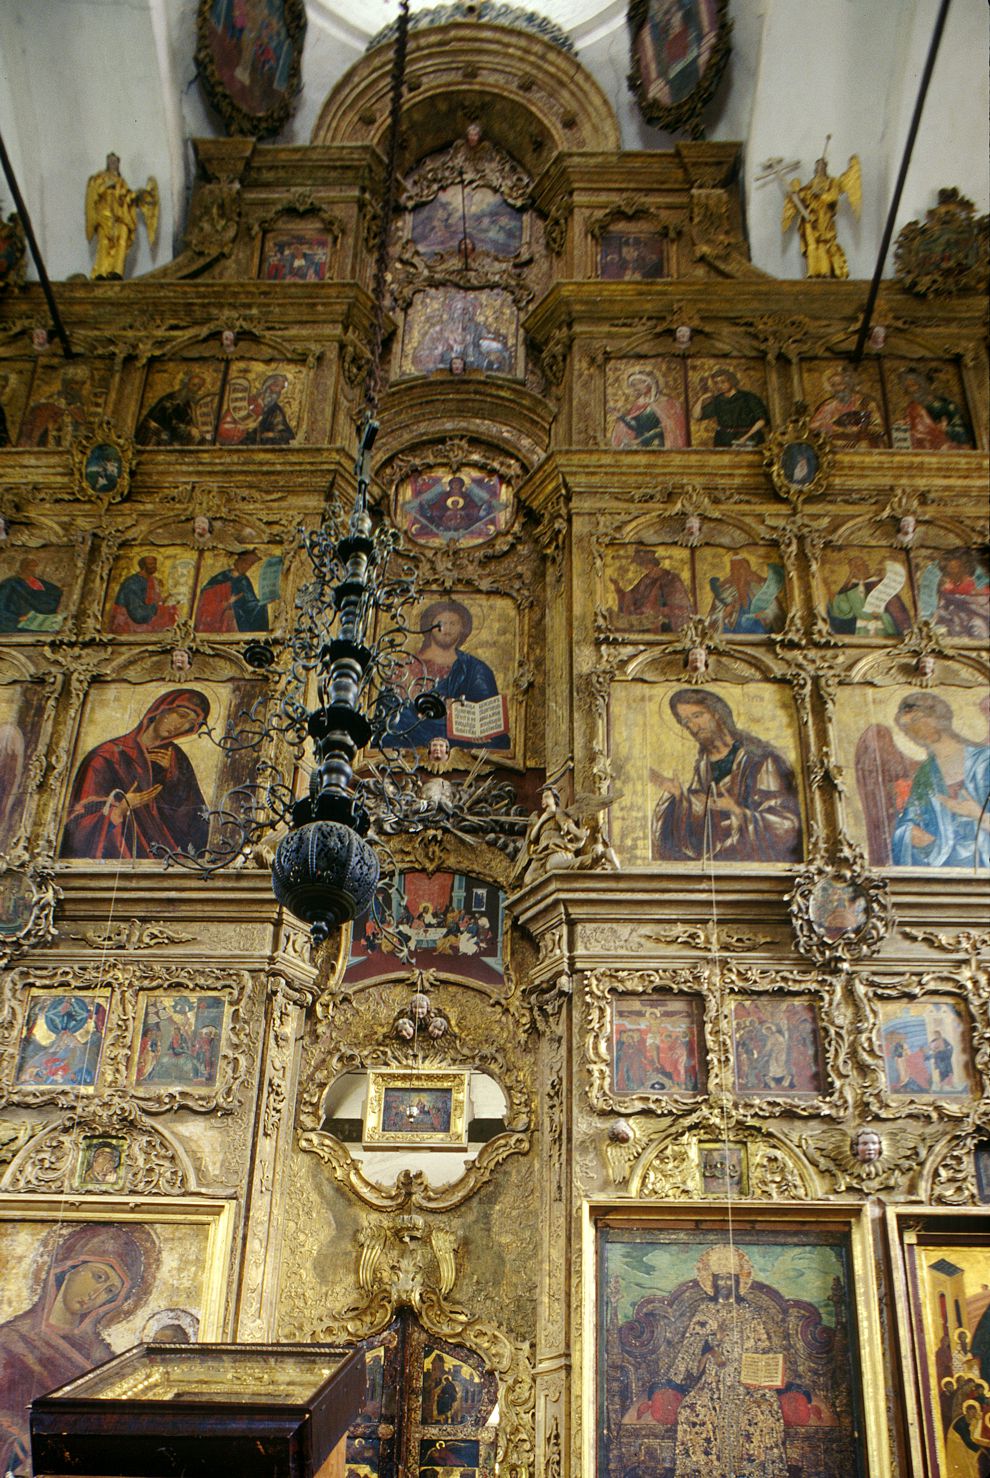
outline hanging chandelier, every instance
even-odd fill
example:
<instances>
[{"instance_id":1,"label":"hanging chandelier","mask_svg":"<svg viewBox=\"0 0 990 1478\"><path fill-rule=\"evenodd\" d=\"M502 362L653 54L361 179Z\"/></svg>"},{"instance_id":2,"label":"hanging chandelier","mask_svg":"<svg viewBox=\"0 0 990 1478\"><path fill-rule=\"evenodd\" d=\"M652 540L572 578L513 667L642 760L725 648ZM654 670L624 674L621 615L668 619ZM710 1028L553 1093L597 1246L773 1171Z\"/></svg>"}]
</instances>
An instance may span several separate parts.
<instances>
[{"instance_id":1,"label":"hanging chandelier","mask_svg":"<svg viewBox=\"0 0 990 1478\"><path fill-rule=\"evenodd\" d=\"M381 872L379 854L368 838L372 818L353 770L357 753L370 744L382 753L386 770L413 768L401 753L406 729L425 719L443 718L446 706L427 683L400 697L395 682L408 662L406 613L417 598L412 562L398 559L399 531L373 513L369 500L371 453L378 430L390 234L397 193L397 155L409 25L409 0L401 0L393 54L387 157L374 268L372 334L355 471L356 489L353 507L346 518L336 493L328 502L319 529L300 529L300 541L313 571L296 600L296 616L271 713L264 699L242 715L215 741L228 755L267 748L276 739L286 744L295 758L304 760L311 745L313 760L307 794L298 800L275 765L260 759L251 780L226 793L220 808L206 812L211 825L210 846L196 854L155 849L165 862L210 876L245 855L275 825L289 828L276 848L271 871L274 897L291 914L309 926L316 944L371 905ZM258 669L272 668L279 660L270 642L254 641L245 648L245 660ZM315 707L306 705L315 688Z\"/></svg>"},{"instance_id":2,"label":"hanging chandelier","mask_svg":"<svg viewBox=\"0 0 990 1478\"><path fill-rule=\"evenodd\" d=\"M315 944L323 943L336 928L372 908L398 870L389 842L399 834L446 833L471 845L481 842L517 856L529 821L513 785L479 753L461 778L425 775L416 757L417 731L424 722L445 719L446 701L409 653L410 617L417 600L415 563L401 552L401 535L370 499L372 450L378 431L391 224L397 200L397 159L409 24L409 0L401 0L393 53L387 155L372 287L373 317L355 470L355 498L348 513L335 490L325 503L320 527L300 529L300 542L312 571L296 597L295 621L281 651L265 639L248 642L242 655L251 667L267 671L273 690L211 738L229 756L258 754L251 778L227 791L218 807L207 810L209 845L198 853L152 848L165 862L208 877L253 855L267 858L263 843L275 828L285 828L271 860L273 891L280 906L309 927ZM300 798L268 753L277 747L310 773L307 793ZM388 932L386 904L379 924ZM361 773L354 767L363 751Z\"/></svg>"},{"instance_id":3,"label":"hanging chandelier","mask_svg":"<svg viewBox=\"0 0 990 1478\"><path fill-rule=\"evenodd\" d=\"M317 704L306 712L306 730L316 758L307 795L292 806L290 828L277 847L272 868L272 885L277 902L310 927L314 942L323 942L335 928L371 906L380 875L379 856L367 839L371 818L353 781L355 755L374 738L381 748L397 709L385 700L407 629L402 615L415 596L413 573L408 564L396 575L388 570L399 543L398 531L381 521L376 529L369 506L370 456L378 430L389 243L397 186L397 157L409 24L409 0L400 0L392 68L387 158L372 289L373 321L370 361L365 384L364 414L355 468L357 493L345 532L333 516L319 530L306 532L302 539L314 573L300 603L300 618L290 641L296 678L303 680L316 671ZM415 698L416 718L440 716L443 701L426 691Z\"/></svg>"}]
</instances>

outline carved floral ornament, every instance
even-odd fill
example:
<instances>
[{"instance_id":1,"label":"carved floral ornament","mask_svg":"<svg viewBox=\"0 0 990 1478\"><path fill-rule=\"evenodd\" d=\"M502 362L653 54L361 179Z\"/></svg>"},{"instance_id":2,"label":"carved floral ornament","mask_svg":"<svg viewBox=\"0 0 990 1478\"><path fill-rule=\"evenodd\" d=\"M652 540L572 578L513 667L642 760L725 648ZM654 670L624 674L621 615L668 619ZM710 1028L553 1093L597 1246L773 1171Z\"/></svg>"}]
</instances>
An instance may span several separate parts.
<instances>
[{"instance_id":1,"label":"carved floral ornament","mask_svg":"<svg viewBox=\"0 0 990 1478\"><path fill-rule=\"evenodd\" d=\"M735 1116L719 1124L713 1120L693 1134L662 1129L644 1138L629 1177L629 1194L641 1199L702 1199L713 1196L730 1200L749 1198L774 1200L787 1199L803 1200L814 1196L818 1190L808 1162L781 1136L750 1127L744 1120Z\"/></svg>"},{"instance_id":2,"label":"carved floral ornament","mask_svg":"<svg viewBox=\"0 0 990 1478\"><path fill-rule=\"evenodd\" d=\"M408 207L430 201L442 190L452 185L486 188L501 196L511 205L521 208L530 202L532 179L502 148L484 137L482 128L477 122L468 123L465 134L446 149L425 159L406 176L403 188L404 203Z\"/></svg>"},{"instance_id":3,"label":"carved floral ornament","mask_svg":"<svg viewBox=\"0 0 990 1478\"><path fill-rule=\"evenodd\" d=\"M588 233L594 239L600 241L603 236L618 223L634 222L651 227L656 234L668 239L674 239L683 233L683 224L665 219L654 207L650 197L642 195L630 195L621 199L604 211L591 218L588 223Z\"/></svg>"},{"instance_id":4,"label":"carved floral ornament","mask_svg":"<svg viewBox=\"0 0 990 1478\"><path fill-rule=\"evenodd\" d=\"M253 237L271 230L284 223L286 216L311 217L337 242L342 235L344 227L340 219L324 206L313 191L301 188L289 193L278 201L265 215L260 217L252 224L251 230Z\"/></svg>"},{"instance_id":5,"label":"carved floral ornament","mask_svg":"<svg viewBox=\"0 0 990 1478\"><path fill-rule=\"evenodd\" d=\"M396 454L379 467L376 474L379 481L392 487L406 477L435 466L448 467L455 474L468 463L494 473L506 482L515 483L524 473L523 465L517 458L463 437L447 438Z\"/></svg>"}]
</instances>

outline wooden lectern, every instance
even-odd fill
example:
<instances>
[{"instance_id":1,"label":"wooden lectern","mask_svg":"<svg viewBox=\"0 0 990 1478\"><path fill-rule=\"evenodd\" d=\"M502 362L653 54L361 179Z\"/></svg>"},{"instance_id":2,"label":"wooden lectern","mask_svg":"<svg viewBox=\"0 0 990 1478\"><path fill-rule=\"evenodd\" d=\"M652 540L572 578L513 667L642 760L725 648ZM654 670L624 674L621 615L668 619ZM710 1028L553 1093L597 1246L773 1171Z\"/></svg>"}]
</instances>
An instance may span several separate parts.
<instances>
[{"instance_id":1,"label":"wooden lectern","mask_svg":"<svg viewBox=\"0 0 990 1478\"><path fill-rule=\"evenodd\" d=\"M326 1345L156 1344L138 1346L31 1404L30 1425L34 1473L49 1478L71 1475L122 1475L126 1478L218 1478L343 1478L346 1432L359 1413L364 1394L365 1366L363 1355Z\"/></svg>"}]
</instances>

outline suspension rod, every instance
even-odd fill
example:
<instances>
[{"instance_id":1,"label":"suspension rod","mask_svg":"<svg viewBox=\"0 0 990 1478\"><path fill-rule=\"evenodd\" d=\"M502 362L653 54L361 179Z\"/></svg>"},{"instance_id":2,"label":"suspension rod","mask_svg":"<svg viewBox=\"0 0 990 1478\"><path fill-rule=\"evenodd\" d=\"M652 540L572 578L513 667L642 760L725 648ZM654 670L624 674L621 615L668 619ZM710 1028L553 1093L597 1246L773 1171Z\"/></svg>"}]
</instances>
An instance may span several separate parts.
<instances>
[{"instance_id":1,"label":"suspension rod","mask_svg":"<svg viewBox=\"0 0 990 1478\"><path fill-rule=\"evenodd\" d=\"M75 358L65 326L55 300L51 285L35 235L29 213L20 190L1 133L0 135L0 162L13 198L14 205L23 226L25 234L57 335L66 358Z\"/></svg>"},{"instance_id":2,"label":"suspension rod","mask_svg":"<svg viewBox=\"0 0 990 1478\"><path fill-rule=\"evenodd\" d=\"M951 0L943 0L935 24L898 175L887 218L876 265L852 359L857 364L862 358L874 311L895 221L912 155L924 104L935 63Z\"/></svg>"}]
</instances>

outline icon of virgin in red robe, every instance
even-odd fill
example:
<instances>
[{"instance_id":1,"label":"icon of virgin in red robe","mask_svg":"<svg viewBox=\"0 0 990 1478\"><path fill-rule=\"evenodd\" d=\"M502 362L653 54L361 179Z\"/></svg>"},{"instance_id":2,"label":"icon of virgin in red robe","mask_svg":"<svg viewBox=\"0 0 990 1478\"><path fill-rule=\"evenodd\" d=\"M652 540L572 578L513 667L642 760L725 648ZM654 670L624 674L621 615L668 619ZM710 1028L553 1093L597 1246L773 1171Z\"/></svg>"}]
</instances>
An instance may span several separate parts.
<instances>
[{"instance_id":1,"label":"icon of virgin in red robe","mask_svg":"<svg viewBox=\"0 0 990 1478\"><path fill-rule=\"evenodd\" d=\"M206 846L209 827L204 798L190 760L178 743L198 733L209 719L210 700L196 689L180 688L161 694L149 707L137 725L126 734L103 741L88 752L77 766L59 853L63 858L110 859L148 859L160 854L155 849L199 852Z\"/></svg>"}]
</instances>

